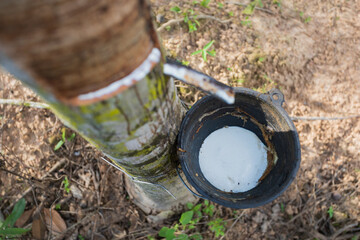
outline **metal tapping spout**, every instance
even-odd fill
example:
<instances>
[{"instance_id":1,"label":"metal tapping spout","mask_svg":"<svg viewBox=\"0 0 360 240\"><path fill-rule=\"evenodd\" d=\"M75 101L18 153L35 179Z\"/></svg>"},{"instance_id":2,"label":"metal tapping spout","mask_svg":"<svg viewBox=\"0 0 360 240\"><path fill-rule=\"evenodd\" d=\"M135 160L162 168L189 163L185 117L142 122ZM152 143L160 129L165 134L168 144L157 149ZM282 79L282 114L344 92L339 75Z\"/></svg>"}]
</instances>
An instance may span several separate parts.
<instances>
[{"instance_id":1,"label":"metal tapping spout","mask_svg":"<svg viewBox=\"0 0 360 240\"><path fill-rule=\"evenodd\" d=\"M217 97L225 102L232 105L235 101L235 94L233 88L224 84L205 74L197 71L186 66L182 65L176 61L167 59L167 61L164 65L163 72L167 75L171 76L184 82L195 86Z\"/></svg>"}]
</instances>

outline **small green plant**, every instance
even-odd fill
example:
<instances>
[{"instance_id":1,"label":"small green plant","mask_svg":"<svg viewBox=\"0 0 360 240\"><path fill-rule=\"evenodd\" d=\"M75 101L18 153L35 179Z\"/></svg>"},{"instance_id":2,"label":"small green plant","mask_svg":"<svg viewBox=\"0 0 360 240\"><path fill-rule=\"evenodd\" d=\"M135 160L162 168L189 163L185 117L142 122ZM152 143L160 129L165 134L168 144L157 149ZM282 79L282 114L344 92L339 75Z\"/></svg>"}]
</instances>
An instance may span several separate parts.
<instances>
[{"instance_id":1,"label":"small green plant","mask_svg":"<svg viewBox=\"0 0 360 240\"><path fill-rule=\"evenodd\" d=\"M243 11L242 13L246 15L252 15L254 11L257 6L262 7L263 7L263 5L262 0L253 0L253 1L249 3Z\"/></svg>"},{"instance_id":2,"label":"small green plant","mask_svg":"<svg viewBox=\"0 0 360 240\"><path fill-rule=\"evenodd\" d=\"M170 11L177 12L175 13L180 13L181 11L180 7L176 6L175 6L171 8L170 7Z\"/></svg>"},{"instance_id":3,"label":"small green plant","mask_svg":"<svg viewBox=\"0 0 360 240\"><path fill-rule=\"evenodd\" d=\"M231 17L235 16L234 15L233 11L231 11L227 14Z\"/></svg>"},{"instance_id":4,"label":"small green plant","mask_svg":"<svg viewBox=\"0 0 360 240\"><path fill-rule=\"evenodd\" d=\"M244 85L245 80L246 79L242 77L242 78L237 79L236 81L237 83L242 85L243 83Z\"/></svg>"},{"instance_id":5,"label":"small green plant","mask_svg":"<svg viewBox=\"0 0 360 240\"><path fill-rule=\"evenodd\" d=\"M263 93L267 92L270 89L278 85L277 84L277 83L268 76L265 74L264 73L261 77L265 80L265 83L261 86L257 88L253 88L253 90ZM258 60L259 61L260 57Z\"/></svg>"},{"instance_id":6,"label":"small green plant","mask_svg":"<svg viewBox=\"0 0 360 240\"><path fill-rule=\"evenodd\" d=\"M208 200L205 200L204 202L205 208L203 209L203 213L211 217L213 216L214 212L215 206L211 204L210 205Z\"/></svg>"},{"instance_id":7,"label":"small green plant","mask_svg":"<svg viewBox=\"0 0 360 240\"><path fill-rule=\"evenodd\" d=\"M167 26L164 28L168 31L170 31L171 30L171 26Z\"/></svg>"},{"instance_id":8,"label":"small green plant","mask_svg":"<svg viewBox=\"0 0 360 240\"><path fill-rule=\"evenodd\" d=\"M192 203L187 203L188 211L184 212L181 216L178 223L171 227L164 227L159 231L158 235L168 240L201 240L203 239L202 235L195 230L196 224L200 222L201 219L204 219L204 215L211 218L214 214L215 205L210 204L208 200L207 200L202 204L193 205ZM225 222L220 218L216 219L208 222L209 229L214 232L216 237L224 235L225 226ZM153 237L148 235L148 239L156 239Z\"/></svg>"},{"instance_id":9,"label":"small green plant","mask_svg":"<svg viewBox=\"0 0 360 240\"><path fill-rule=\"evenodd\" d=\"M258 61L261 63L265 61L266 59L266 57L259 57Z\"/></svg>"},{"instance_id":10,"label":"small green plant","mask_svg":"<svg viewBox=\"0 0 360 240\"><path fill-rule=\"evenodd\" d=\"M285 207L283 203L281 203L280 206L281 212L284 213L285 211Z\"/></svg>"},{"instance_id":11,"label":"small green plant","mask_svg":"<svg viewBox=\"0 0 360 240\"><path fill-rule=\"evenodd\" d=\"M300 11L302 12L299 12L299 16L303 19L304 23L308 23L313 19L309 16L305 18L304 17L304 12Z\"/></svg>"},{"instance_id":12,"label":"small green plant","mask_svg":"<svg viewBox=\"0 0 360 240\"><path fill-rule=\"evenodd\" d=\"M327 212L329 214L329 218L332 219L334 214L334 211L332 206L330 206Z\"/></svg>"},{"instance_id":13,"label":"small green plant","mask_svg":"<svg viewBox=\"0 0 360 240\"><path fill-rule=\"evenodd\" d=\"M15 205L11 213L4 221L0 221L0 239L4 238L7 239L18 237L21 235L25 234L26 232L30 231L30 229L20 228L14 228L14 225L16 221L23 213L26 205L26 202L22 197Z\"/></svg>"},{"instance_id":14,"label":"small green plant","mask_svg":"<svg viewBox=\"0 0 360 240\"><path fill-rule=\"evenodd\" d=\"M210 225L210 230L214 232L216 238L220 236L224 236L225 232L224 232L226 228L225 227L226 223L223 219L219 218L218 218L214 220L209 222L208 225L209 227Z\"/></svg>"},{"instance_id":15,"label":"small green plant","mask_svg":"<svg viewBox=\"0 0 360 240\"><path fill-rule=\"evenodd\" d=\"M66 138L66 129L64 128L62 128L62 139L55 145L54 150L55 151L56 151L61 148L62 145L67 141L71 141L75 138L76 134L75 133L71 133L73 134L68 138Z\"/></svg>"},{"instance_id":16,"label":"small green plant","mask_svg":"<svg viewBox=\"0 0 360 240\"><path fill-rule=\"evenodd\" d=\"M207 61L207 54L213 57L217 54L216 53L215 50L212 50L208 51L208 49L212 46L215 41L213 40L211 41L204 46L204 48L199 50L192 53L191 56L198 54L202 53L201 54L204 61Z\"/></svg>"},{"instance_id":17,"label":"small green plant","mask_svg":"<svg viewBox=\"0 0 360 240\"><path fill-rule=\"evenodd\" d=\"M62 204L58 203L55 205L55 209L57 210L61 210L61 205Z\"/></svg>"},{"instance_id":18,"label":"small green plant","mask_svg":"<svg viewBox=\"0 0 360 240\"><path fill-rule=\"evenodd\" d=\"M78 238L80 240L85 240L85 238L80 234L79 233Z\"/></svg>"},{"instance_id":19,"label":"small green plant","mask_svg":"<svg viewBox=\"0 0 360 240\"><path fill-rule=\"evenodd\" d=\"M182 60L181 63L183 65L187 66L191 63L188 61Z\"/></svg>"},{"instance_id":20,"label":"small green plant","mask_svg":"<svg viewBox=\"0 0 360 240\"><path fill-rule=\"evenodd\" d=\"M281 0L273 0L273 4L275 4L279 7L281 7Z\"/></svg>"},{"instance_id":21,"label":"small green plant","mask_svg":"<svg viewBox=\"0 0 360 240\"><path fill-rule=\"evenodd\" d=\"M312 19L310 16L304 19L304 23L309 23Z\"/></svg>"},{"instance_id":22,"label":"small green plant","mask_svg":"<svg viewBox=\"0 0 360 240\"><path fill-rule=\"evenodd\" d=\"M211 0L202 0L200 3L200 5L206 8L208 8L208 6Z\"/></svg>"},{"instance_id":23,"label":"small green plant","mask_svg":"<svg viewBox=\"0 0 360 240\"><path fill-rule=\"evenodd\" d=\"M200 26L200 24L197 20L197 14L196 16L193 9L189 9L189 10L183 13L184 17L184 22L187 23L189 30L189 32L192 32L197 30L197 26Z\"/></svg>"},{"instance_id":24,"label":"small green plant","mask_svg":"<svg viewBox=\"0 0 360 240\"><path fill-rule=\"evenodd\" d=\"M251 26L251 20L249 20L249 16L247 16L246 15L245 20L241 20L241 22L242 26Z\"/></svg>"},{"instance_id":25,"label":"small green plant","mask_svg":"<svg viewBox=\"0 0 360 240\"><path fill-rule=\"evenodd\" d=\"M63 181L64 187L65 192L68 193L70 192L70 187L69 189L70 184L68 179L66 175Z\"/></svg>"},{"instance_id":26,"label":"small green plant","mask_svg":"<svg viewBox=\"0 0 360 240\"><path fill-rule=\"evenodd\" d=\"M218 8L221 9L222 9L224 5L222 4L224 3L218 3Z\"/></svg>"},{"instance_id":27,"label":"small green plant","mask_svg":"<svg viewBox=\"0 0 360 240\"><path fill-rule=\"evenodd\" d=\"M197 20L197 15L195 15L195 13L193 9L189 9L184 11L182 11L180 7L176 6L173 7L169 10L179 14L182 12L184 13L182 13L184 17L184 22L188 25L189 31L190 32L196 31L197 30L197 26L200 26L200 24Z\"/></svg>"}]
</instances>

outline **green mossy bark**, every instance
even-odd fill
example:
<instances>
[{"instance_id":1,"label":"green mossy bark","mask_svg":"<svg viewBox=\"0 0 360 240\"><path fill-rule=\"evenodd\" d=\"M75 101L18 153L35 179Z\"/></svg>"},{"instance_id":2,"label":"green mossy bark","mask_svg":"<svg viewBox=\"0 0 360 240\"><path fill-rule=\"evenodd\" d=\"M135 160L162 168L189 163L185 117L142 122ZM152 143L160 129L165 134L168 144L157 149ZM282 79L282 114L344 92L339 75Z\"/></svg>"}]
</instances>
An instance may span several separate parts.
<instances>
[{"instance_id":1,"label":"green mossy bark","mask_svg":"<svg viewBox=\"0 0 360 240\"><path fill-rule=\"evenodd\" d=\"M112 98L89 105L77 107L64 104L55 99L49 92L43 89L30 79L25 82L43 98L47 101L56 115L62 120L64 124L76 131L94 146L100 150L118 166L131 176L141 181L155 183L155 184L127 182L128 191L138 205L147 213L153 213L157 211L170 210L179 204L194 200L193 196L186 190L178 178L175 169L175 161L172 154L176 137L184 111L177 96L173 80L163 75L162 70L162 65L158 64L145 78L130 88ZM163 187L172 193L177 199L176 201Z\"/></svg>"}]
</instances>

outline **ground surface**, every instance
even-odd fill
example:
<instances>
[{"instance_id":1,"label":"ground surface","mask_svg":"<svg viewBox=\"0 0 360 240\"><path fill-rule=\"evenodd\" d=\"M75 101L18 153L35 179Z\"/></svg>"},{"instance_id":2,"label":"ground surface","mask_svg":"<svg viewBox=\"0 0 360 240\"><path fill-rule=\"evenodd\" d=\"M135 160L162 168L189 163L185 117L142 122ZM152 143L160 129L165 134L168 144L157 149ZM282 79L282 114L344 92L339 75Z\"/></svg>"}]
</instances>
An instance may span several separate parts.
<instances>
[{"instance_id":1,"label":"ground surface","mask_svg":"<svg viewBox=\"0 0 360 240\"><path fill-rule=\"evenodd\" d=\"M172 19L182 18L182 14L169 11L170 7L177 6L183 11L193 9L196 15L207 15L229 21L224 23L211 19L202 19L196 32L188 33L188 26L182 22L175 23L159 32L169 55L181 61L188 61L191 67L204 72L229 85L253 88L264 92L274 87L281 88L286 100L285 108L291 116L303 116L342 117L360 114L360 2L356 0L315 1L295 0L274 1L262 0L266 11L257 9L247 20L242 12L245 7L223 3L223 8L219 8L218 2L211 1L208 8L185 1L152 0L153 6L159 27ZM151 224L140 210L131 203L124 188L122 174L100 161L101 154L78 136L54 152L53 147L60 139L63 125L49 110L7 105L0 105L1 118L0 193L0 211L7 216L13 203L31 186L24 197L27 202L26 209L56 208L67 225L66 239L81 239L80 235L86 239L147 239L148 235L155 236L162 226L171 226L179 221L179 214L161 225ZM295 122L301 140L302 162L296 179L285 193L273 202L259 208L237 211L216 205L214 218L204 217L196 227L206 240L216 238L205 224L217 217L227 222L224 239L358 239L360 232L360 118L353 117L341 120L321 120L311 121L303 120ZM4 71L0 76L1 98L16 99L39 101L37 97ZM208 62L203 61L200 55L191 56L192 52L200 49L211 40L215 40L213 48L217 52L215 57L208 56ZM191 104L203 94L178 82L180 92L185 102ZM69 179L70 189L69 194L64 183L65 175ZM66 133L69 137L72 133L68 128ZM30 233L24 238L32 238Z\"/></svg>"}]
</instances>

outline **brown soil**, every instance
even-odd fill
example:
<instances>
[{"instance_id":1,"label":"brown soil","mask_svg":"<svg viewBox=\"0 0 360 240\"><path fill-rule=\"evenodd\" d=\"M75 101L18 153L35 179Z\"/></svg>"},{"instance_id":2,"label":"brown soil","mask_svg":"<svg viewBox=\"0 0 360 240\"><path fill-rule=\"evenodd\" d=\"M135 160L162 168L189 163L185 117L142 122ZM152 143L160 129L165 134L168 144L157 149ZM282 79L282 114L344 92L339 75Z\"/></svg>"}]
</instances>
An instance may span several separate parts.
<instances>
[{"instance_id":1,"label":"brown soil","mask_svg":"<svg viewBox=\"0 0 360 240\"><path fill-rule=\"evenodd\" d=\"M281 89L286 99L285 108L291 116L312 116L333 117L359 115L360 108L360 2L353 0L316 1L295 0L283 1L280 7L270 0L263 0L263 8L271 11L256 10L249 18L251 26L244 26L245 17L242 13L243 7L225 3L223 8L219 9L216 1L211 1L208 8L193 5L192 1L182 1L152 0L159 26L172 19L182 16L168 10L177 4L182 10L193 8L196 14L215 16L220 19L231 19L230 23L222 23L209 19L201 20L197 31L190 33L183 22L173 24L169 30L163 30L160 34L169 55L181 61L189 61L190 66L232 86L241 86L266 91L274 87ZM151 224L143 213L129 200L123 184L123 175L100 160L101 154L79 136L54 152L53 147L61 138L62 123L48 110L6 105L1 105L0 180L0 211L7 216L13 202L32 185L31 189L25 196L28 209L43 207L50 208L60 203L61 207L58 211L70 229L65 239L75 239L80 234L86 239L147 239L148 235L155 236L162 226L170 226L178 220L179 214L161 225ZM273 202L259 208L237 211L216 205L216 216L228 222L225 239L357 239L360 234L360 117L340 120L295 121L299 133L302 153L302 162L297 177L286 192ZM19 82L4 72L0 74L1 98L39 101L35 94L22 86ZM204 94L190 87L178 82L179 90L185 102L191 104ZM208 57L208 62L203 61L200 55L191 56L191 53L201 48L211 40L215 40L216 57ZM214 234L205 227L206 220L196 228L206 239L214 239ZM74 188L67 194L63 181L66 175ZM42 177L60 160L64 163L45 177ZM334 214L327 213L331 206ZM71 130L67 129L67 136L71 135ZM75 198L78 189L81 194ZM25 238L32 238L30 233Z\"/></svg>"}]
</instances>

